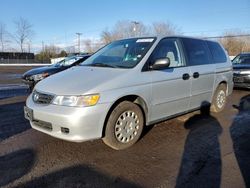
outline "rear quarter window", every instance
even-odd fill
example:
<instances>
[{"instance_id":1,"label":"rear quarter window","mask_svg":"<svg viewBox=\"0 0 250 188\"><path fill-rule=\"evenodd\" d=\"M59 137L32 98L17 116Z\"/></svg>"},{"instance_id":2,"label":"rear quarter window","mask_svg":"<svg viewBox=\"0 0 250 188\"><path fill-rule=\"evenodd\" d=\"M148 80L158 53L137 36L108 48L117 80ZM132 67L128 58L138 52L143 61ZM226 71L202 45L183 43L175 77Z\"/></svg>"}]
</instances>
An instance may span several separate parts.
<instances>
[{"instance_id":1,"label":"rear quarter window","mask_svg":"<svg viewBox=\"0 0 250 188\"><path fill-rule=\"evenodd\" d=\"M213 61L216 63L225 63L227 60L227 58L224 51L220 45L216 42L211 41L207 41L208 47L212 55Z\"/></svg>"},{"instance_id":2,"label":"rear quarter window","mask_svg":"<svg viewBox=\"0 0 250 188\"><path fill-rule=\"evenodd\" d=\"M202 65L210 64L209 52L206 44L205 41L197 39L185 38L182 39L186 54L189 66Z\"/></svg>"}]
</instances>

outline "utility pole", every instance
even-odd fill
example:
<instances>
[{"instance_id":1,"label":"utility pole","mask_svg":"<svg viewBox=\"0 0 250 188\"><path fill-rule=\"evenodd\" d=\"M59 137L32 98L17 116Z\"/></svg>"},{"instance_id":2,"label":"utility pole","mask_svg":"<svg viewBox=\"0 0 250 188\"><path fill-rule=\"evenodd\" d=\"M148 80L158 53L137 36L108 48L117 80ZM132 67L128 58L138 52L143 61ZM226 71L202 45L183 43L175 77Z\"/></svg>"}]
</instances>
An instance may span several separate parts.
<instances>
[{"instance_id":1,"label":"utility pole","mask_svg":"<svg viewBox=\"0 0 250 188\"><path fill-rule=\"evenodd\" d=\"M80 54L80 37L82 34L83 33L79 33L77 32L76 34L78 38L78 50Z\"/></svg>"},{"instance_id":2,"label":"utility pole","mask_svg":"<svg viewBox=\"0 0 250 188\"><path fill-rule=\"evenodd\" d=\"M132 22L134 25L133 30L136 37L137 34L137 25L141 24L137 21L132 21Z\"/></svg>"},{"instance_id":3,"label":"utility pole","mask_svg":"<svg viewBox=\"0 0 250 188\"><path fill-rule=\"evenodd\" d=\"M44 57L45 55L44 50L45 52L44 47L44 41L42 41L42 63L44 63Z\"/></svg>"},{"instance_id":4,"label":"utility pole","mask_svg":"<svg viewBox=\"0 0 250 188\"><path fill-rule=\"evenodd\" d=\"M28 51L30 54L31 48L31 41L29 39L27 44L28 46Z\"/></svg>"},{"instance_id":5,"label":"utility pole","mask_svg":"<svg viewBox=\"0 0 250 188\"><path fill-rule=\"evenodd\" d=\"M42 41L42 52L44 52L44 41Z\"/></svg>"},{"instance_id":6,"label":"utility pole","mask_svg":"<svg viewBox=\"0 0 250 188\"><path fill-rule=\"evenodd\" d=\"M31 45L30 41L29 43L28 41L28 51L30 54Z\"/></svg>"}]
</instances>

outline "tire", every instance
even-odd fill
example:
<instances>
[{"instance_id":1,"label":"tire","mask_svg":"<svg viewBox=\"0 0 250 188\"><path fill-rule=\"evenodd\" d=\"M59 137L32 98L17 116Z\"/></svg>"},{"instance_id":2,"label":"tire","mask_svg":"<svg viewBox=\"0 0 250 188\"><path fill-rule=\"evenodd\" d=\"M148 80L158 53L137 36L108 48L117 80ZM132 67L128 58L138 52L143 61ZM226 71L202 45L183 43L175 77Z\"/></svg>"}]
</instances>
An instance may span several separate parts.
<instances>
[{"instance_id":1,"label":"tire","mask_svg":"<svg viewBox=\"0 0 250 188\"><path fill-rule=\"evenodd\" d=\"M226 91L226 85L224 84L220 84L217 88L215 93L214 94L211 106L211 111L214 112L218 113L219 112L223 111L226 105L227 100Z\"/></svg>"},{"instance_id":2,"label":"tire","mask_svg":"<svg viewBox=\"0 0 250 188\"><path fill-rule=\"evenodd\" d=\"M108 119L105 130L105 135L103 138L104 143L110 147L116 150L120 150L125 149L131 146L136 143L139 139L141 135L144 125L144 117L141 108L137 105L133 103L128 101L124 101L117 105L111 113Z\"/></svg>"}]
</instances>

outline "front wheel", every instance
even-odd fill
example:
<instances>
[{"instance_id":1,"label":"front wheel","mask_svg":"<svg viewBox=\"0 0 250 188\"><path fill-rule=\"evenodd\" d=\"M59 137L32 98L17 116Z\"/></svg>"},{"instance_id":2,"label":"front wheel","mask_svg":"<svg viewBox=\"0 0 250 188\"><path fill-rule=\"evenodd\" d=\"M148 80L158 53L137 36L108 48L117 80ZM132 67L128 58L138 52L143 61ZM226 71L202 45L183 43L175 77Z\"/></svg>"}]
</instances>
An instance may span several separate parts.
<instances>
[{"instance_id":1,"label":"front wheel","mask_svg":"<svg viewBox=\"0 0 250 188\"><path fill-rule=\"evenodd\" d=\"M224 110L226 103L227 99L226 92L226 85L224 84L220 84L216 90L216 92L214 94L212 103L211 107L211 111L214 112L220 112Z\"/></svg>"},{"instance_id":2,"label":"front wheel","mask_svg":"<svg viewBox=\"0 0 250 188\"><path fill-rule=\"evenodd\" d=\"M105 131L105 135L103 139L104 143L114 149L119 150L125 149L131 146L137 142L141 135L144 125L144 119L142 111L138 105L128 101L124 101L117 105L111 113L108 119Z\"/></svg>"}]
</instances>

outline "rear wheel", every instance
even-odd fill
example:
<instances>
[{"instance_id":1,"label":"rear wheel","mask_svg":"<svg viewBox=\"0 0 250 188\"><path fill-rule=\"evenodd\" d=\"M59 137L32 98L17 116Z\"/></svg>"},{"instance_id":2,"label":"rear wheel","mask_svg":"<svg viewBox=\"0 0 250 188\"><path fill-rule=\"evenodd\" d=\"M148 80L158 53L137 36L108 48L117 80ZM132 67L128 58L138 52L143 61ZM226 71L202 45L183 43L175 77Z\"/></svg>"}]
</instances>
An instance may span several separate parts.
<instances>
[{"instance_id":1,"label":"rear wheel","mask_svg":"<svg viewBox=\"0 0 250 188\"><path fill-rule=\"evenodd\" d=\"M105 135L103 139L104 143L114 149L119 150L125 149L131 146L137 142L141 135L143 128L144 124L144 120L142 111L139 106L133 103L128 101L124 101L117 105L111 113L107 122L106 128L105 131Z\"/></svg>"},{"instance_id":2,"label":"rear wheel","mask_svg":"<svg viewBox=\"0 0 250 188\"><path fill-rule=\"evenodd\" d=\"M211 107L211 111L214 112L220 112L224 110L226 103L227 99L226 92L226 85L224 84L220 84L216 90L215 94L214 94L212 103Z\"/></svg>"}]
</instances>

